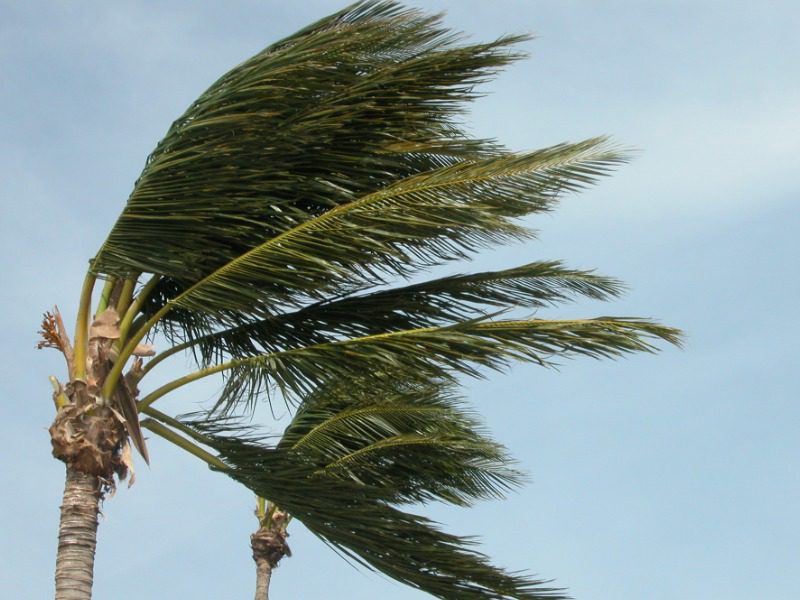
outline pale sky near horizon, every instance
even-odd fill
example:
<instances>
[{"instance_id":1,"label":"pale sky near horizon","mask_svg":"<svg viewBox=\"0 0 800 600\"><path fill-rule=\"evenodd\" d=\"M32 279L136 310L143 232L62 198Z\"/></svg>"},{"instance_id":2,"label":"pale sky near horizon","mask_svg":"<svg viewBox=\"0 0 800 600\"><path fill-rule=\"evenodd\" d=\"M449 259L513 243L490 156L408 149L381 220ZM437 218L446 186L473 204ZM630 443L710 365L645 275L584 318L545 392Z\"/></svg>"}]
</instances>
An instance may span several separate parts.
<instances>
[{"instance_id":1,"label":"pale sky near horizon","mask_svg":"<svg viewBox=\"0 0 800 600\"><path fill-rule=\"evenodd\" d=\"M567 197L559 210L535 221L540 240L483 256L474 268L499 267L552 258L623 279L631 291L617 303L568 305L541 316L649 316L687 331L687 348L615 361L569 360L556 372L525 366L466 385L465 395L532 479L512 497L467 510L436 506L424 509L450 531L481 536L482 548L498 564L552 578L578 600L795 600L800 588L800 453L796 306L800 265L798 193L800 189L800 4L789 2L408 0L407 5L447 13L445 23L481 41L516 32L535 32L538 39L523 46L532 56L501 74L472 111L473 131L522 150L604 134L637 149L637 159L584 195ZM56 303L71 321L85 268L121 209L146 156L177 116L220 75L258 50L346 4L327 0L196 2L0 0L0 194L3 205L0 383L8 417L0 421L1 505L0 598L50 598L64 467L50 457L47 430L53 416L47 375L64 373L58 354L33 350L42 313ZM155 438L150 469L140 464L135 486L104 502L94 583L98 600L252 598L254 576L248 537L256 525L251 494ZM408 600L429 597L378 575L353 568L299 526L291 529L292 556L273 575L272 599ZM208 401L216 387L195 388L175 402Z\"/></svg>"}]
</instances>

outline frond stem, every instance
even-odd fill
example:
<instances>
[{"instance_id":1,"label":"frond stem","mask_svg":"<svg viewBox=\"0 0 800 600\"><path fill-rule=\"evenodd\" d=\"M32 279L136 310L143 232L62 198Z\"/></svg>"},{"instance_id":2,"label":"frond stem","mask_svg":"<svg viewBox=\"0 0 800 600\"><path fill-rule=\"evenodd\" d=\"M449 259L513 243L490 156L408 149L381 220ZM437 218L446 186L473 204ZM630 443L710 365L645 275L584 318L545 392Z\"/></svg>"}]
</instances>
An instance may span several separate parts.
<instances>
[{"instance_id":1,"label":"frond stem","mask_svg":"<svg viewBox=\"0 0 800 600\"><path fill-rule=\"evenodd\" d=\"M142 373L142 377L143 377L162 361L176 354L193 346L198 340L192 340L194 341L185 342L172 347L160 353L149 361L144 367Z\"/></svg>"},{"instance_id":2,"label":"frond stem","mask_svg":"<svg viewBox=\"0 0 800 600\"><path fill-rule=\"evenodd\" d=\"M124 315L120 324L120 340L123 344L131 329L131 325L134 319L139 313L142 306L162 277L154 274L142 288L134 300L130 299L137 279L131 279L125 280L122 294L118 308L118 312L122 315ZM126 291L129 299L126 303ZM127 360L128 356L125 356L123 360ZM123 358L122 353L119 358Z\"/></svg>"},{"instance_id":3,"label":"frond stem","mask_svg":"<svg viewBox=\"0 0 800 600\"><path fill-rule=\"evenodd\" d=\"M174 444L205 462L210 466L226 472L229 468L221 459L196 445L159 422L152 419L145 419L141 421L141 425L162 438Z\"/></svg>"},{"instance_id":4,"label":"frond stem","mask_svg":"<svg viewBox=\"0 0 800 600\"><path fill-rule=\"evenodd\" d=\"M163 396L172 391L187 384L234 367L241 361L231 361L214 366L199 370L174 380L160 387L140 400L137 405L140 412L144 412L151 404Z\"/></svg>"},{"instance_id":5,"label":"frond stem","mask_svg":"<svg viewBox=\"0 0 800 600\"><path fill-rule=\"evenodd\" d=\"M136 283L138 279L138 275L124 280L123 285L116 308L118 314L125 315L132 301Z\"/></svg>"},{"instance_id":6,"label":"frond stem","mask_svg":"<svg viewBox=\"0 0 800 600\"><path fill-rule=\"evenodd\" d=\"M101 314L107 307L114 288L117 282L117 277L110 277L105 283L94 314Z\"/></svg>"},{"instance_id":7,"label":"frond stem","mask_svg":"<svg viewBox=\"0 0 800 600\"><path fill-rule=\"evenodd\" d=\"M208 446L211 440L206 436L188 426L176 419L152 407L146 407L138 411L162 423L182 432L198 442Z\"/></svg>"},{"instance_id":8,"label":"frond stem","mask_svg":"<svg viewBox=\"0 0 800 600\"><path fill-rule=\"evenodd\" d=\"M311 439L320 432L333 427L340 421L357 417L361 415L369 415L377 412L380 416L390 412L402 413L406 414L410 411L406 406L390 407L382 407L378 410L374 407L368 407L343 411L336 414L316 425L298 439L292 446L293 449L297 449L303 446ZM433 413L428 418L434 419L436 414L446 412L441 407L435 406L427 406L425 407L414 407L414 414L425 413Z\"/></svg>"},{"instance_id":9,"label":"frond stem","mask_svg":"<svg viewBox=\"0 0 800 600\"><path fill-rule=\"evenodd\" d=\"M340 457L316 471L320 473L326 472L341 466L349 462L356 461L361 456L387 448L398 446L410 446L415 445L432 446L446 444L446 441L431 438L420 435L407 435L405 436L397 435L390 438L385 438L353 451ZM462 447L466 445L462 443Z\"/></svg>"},{"instance_id":10,"label":"frond stem","mask_svg":"<svg viewBox=\"0 0 800 600\"><path fill-rule=\"evenodd\" d=\"M256 516L259 523L259 527L264 527L268 526L267 517L267 504L266 499L260 496L256 496ZM271 510L269 515L271 517Z\"/></svg>"},{"instance_id":11,"label":"frond stem","mask_svg":"<svg viewBox=\"0 0 800 600\"><path fill-rule=\"evenodd\" d=\"M140 328L133 335L120 352L112 368L107 376L102 389L102 396L107 399L111 397L128 359L132 355L138 344L146 334L158 321L166 311L164 307L159 311ZM129 332L134 318L153 289L160 279L160 275L154 275L142 289L125 314L120 325L120 343L124 343Z\"/></svg>"},{"instance_id":12,"label":"frond stem","mask_svg":"<svg viewBox=\"0 0 800 600\"><path fill-rule=\"evenodd\" d=\"M96 280L96 276L90 271L86 276L82 288L79 304L75 335L73 370L72 378L78 380L85 380L87 367L86 363L88 347L88 334L91 306L91 301L92 293Z\"/></svg>"}]
</instances>

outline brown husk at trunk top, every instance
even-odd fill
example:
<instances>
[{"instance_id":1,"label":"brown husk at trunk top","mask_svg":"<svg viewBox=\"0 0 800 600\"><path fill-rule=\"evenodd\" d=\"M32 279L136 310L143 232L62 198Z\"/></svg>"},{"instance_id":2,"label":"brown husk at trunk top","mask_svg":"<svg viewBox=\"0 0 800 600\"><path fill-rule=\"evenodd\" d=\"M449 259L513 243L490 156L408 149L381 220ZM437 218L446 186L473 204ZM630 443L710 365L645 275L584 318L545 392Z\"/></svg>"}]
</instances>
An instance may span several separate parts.
<instances>
[{"instance_id":1,"label":"brown husk at trunk top","mask_svg":"<svg viewBox=\"0 0 800 600\"><path fill-rule=\"evenodd\" d=\"M288 534L286 530L288 522L288 515L276 508L272 512L271 516L266 521L262 521L259 530L251 535L251 546L256 567L256 587L255 600L268 600L268 592L272 571L284 556L291 556L291 552L287 542Z\"/></svg>"},{"instance_id":2,"label":"brown husk at trunk top","mask_svg":"<svg viewBox=\"0 0 800 600\"><path fill-rule=\"evenodd\" d=\"M133 442L144 458L148 460L146 446L140 429L136 407L137 383L141 368L141 358L136 358L128 374L121 378L111 399L103 399L101 389L117 355L113 343L120 338L119 316L113 308L109 308L95 318L89 329L86 371L86 380L74 379L56 391L55 396L61 395L64 401L56 403L59 409L50 431L54 456L79 472L99 477L110 490L114 489L114 474L122 481L133 471L129 440ZM65 345L56 334L43 335L48 346L57 346L64 352ZM58 333L57 313L43 330ZM129 485L134 482L132 475Z\"/></svg>"},{"instance_id":3,"label":"brown husk at trunk top","mask_svg":"<svg viewBox=\"0 0 800 600\"><path fill-rule=\"evenodd\" d=\"M86 474L96 476L104 480L113 488L112 478L115 474L121 481L127 477L129 470L129 452L125 451L128 436L123 419L110 407L96 405L86 390L87 386L82 382L76 381L66 385L65 393L71 402L60 409L49 430L53 449L53 455L73 469Z\"/></svg>"}]
</instances>

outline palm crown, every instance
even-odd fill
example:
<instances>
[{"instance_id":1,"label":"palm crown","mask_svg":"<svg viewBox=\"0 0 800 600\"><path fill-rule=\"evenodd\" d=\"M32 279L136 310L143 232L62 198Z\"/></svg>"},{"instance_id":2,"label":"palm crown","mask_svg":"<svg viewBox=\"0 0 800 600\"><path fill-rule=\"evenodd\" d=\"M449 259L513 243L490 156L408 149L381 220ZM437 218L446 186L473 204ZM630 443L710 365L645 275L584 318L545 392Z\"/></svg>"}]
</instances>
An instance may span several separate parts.
<instances>
[{"instance_id":1,"label":"palm crown","mask_svg":"<svg viewBox=\"0 0 800 600\"><path fill-rule=\"evenodd\" d=\"M359 562L442 598L528 598L561 597L540 581L496 569L464 539L445 534L424 518L401 510L399 505L437 500L459 504L501 495L521 479L502 447L491 441L453 393L459 375L477 376L519 360L548 366L558 356L610 357L653 349L657 339L677 343L678 331L647 320L622 318L551 320L530 317L535 310L580 296L610 300L622 290L620 282L553 261L530 263L499 271L433 277L434 267L531 235L522 218L550 210L564 194L581 190L625 160L625 153L602 137L518 154L493 141L469 138L460 124L466 102L476 97L476 86L522 55L515 47L526 36L509 36L486 44L469 44L431 17L386 1L364 1L340 11L271 46L223 75L175 121L149 158L119 218L92 262L82 300L71 377L80 380L97 331L87 334L89 295L96 277L106 281L96 314L113 325L113 351L99 383L101 401L118 405L133 443L147 456L136 413L148 415L143 425L192 451L304 523L311 531ZM222 372L225 384L215 408L207 413L177 418L157 410L152 403L181 385ZM279 444L268 445L233 416L252 407L259 397L280 397L297 409ZM135 387L166 358L181 351L193 352L198 369L139 398ZM166 347L144 363L141 341L161 333ZM511 310L527 310L526 318L509 318Z\"/></svg>"}]
</instances>

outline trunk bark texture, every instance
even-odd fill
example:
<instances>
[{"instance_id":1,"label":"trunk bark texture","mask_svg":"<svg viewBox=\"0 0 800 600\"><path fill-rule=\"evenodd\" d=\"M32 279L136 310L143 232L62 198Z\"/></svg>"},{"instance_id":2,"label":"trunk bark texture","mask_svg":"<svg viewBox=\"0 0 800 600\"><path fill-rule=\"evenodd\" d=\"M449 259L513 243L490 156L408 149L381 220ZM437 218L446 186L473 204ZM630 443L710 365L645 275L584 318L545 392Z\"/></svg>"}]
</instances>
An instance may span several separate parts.
<instances>
[{"instance_id":1,"label":"trunk bark texture","mask_svg":"<svg viewBox=\"0 0 800 600\"><path fill-rule=\"evenodd\" d=\"M269 600L269 587L272 570L272 567L267 559L256 559L256 570L257 576L255 596L255 600Z\"/></svg>"},{"instance_id":2,"label":"trunk bark texture","mask_svg":"<svg viewBox=\"0 0 800 600\"><path fill-rule=\"evenodd\" d=\"M90 600L92 595L93 573L99 506L101 495L98 478L67 467L66 480L60 518L58 550L55 575L56 591L55 600Z\"/></svg>"}]
</instances>

